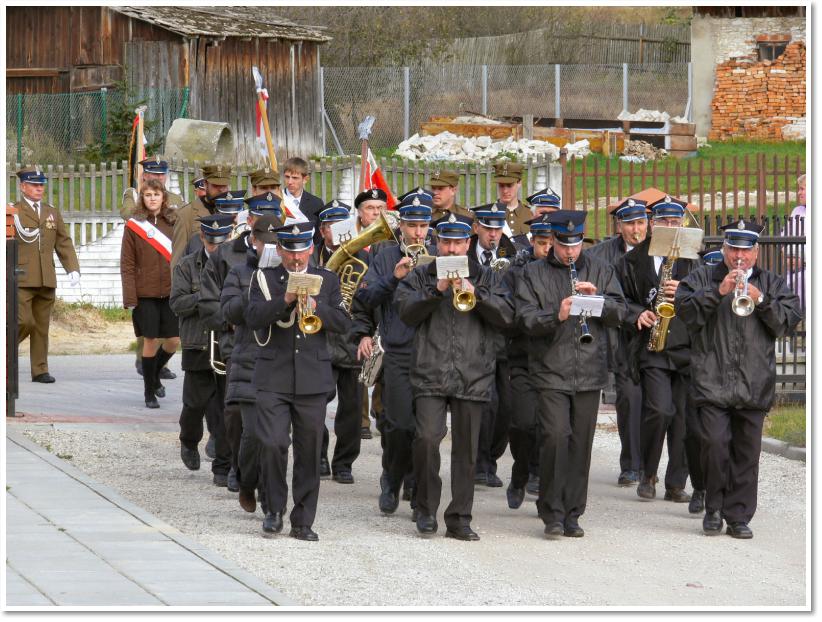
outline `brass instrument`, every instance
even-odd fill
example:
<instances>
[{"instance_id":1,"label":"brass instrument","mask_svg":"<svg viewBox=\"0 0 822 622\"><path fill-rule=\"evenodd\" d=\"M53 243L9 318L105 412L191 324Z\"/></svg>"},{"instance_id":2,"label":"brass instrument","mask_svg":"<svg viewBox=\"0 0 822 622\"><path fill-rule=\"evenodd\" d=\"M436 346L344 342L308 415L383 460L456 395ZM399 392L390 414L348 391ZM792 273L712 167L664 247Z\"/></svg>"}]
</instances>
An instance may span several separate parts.
<instances>
[{"instance_id":1,"label":"brass instrument","mask_svg":"<svg viewBox=\"0 0 822 622\"><path fill-rule=\"evenodd\" d=\"M578 339L579 345L584 345L592 343L594 339L588 327L586 315L582 312L579 317L580 332L581 332L580 336ZM569 260L569 273L571 284L571 296L578 294L577 293L578 276L574 260Z\"/></svg>"},{"instance_id":2,"label":"brass instrument","mask_svg":"<svg viewBox=\"0 0 822 622\"><path fill-rule=\"evenodd\" d=\"M734 297L731 304L731 308L733 313L741 317L748 317L753 311L755 306L753 300L748 294L748 278L746 273L736 275ZM737 259L736 270L741 270L741 259Z\"/></svg>"},{"instance_id":3,"label":"brass instrument","mask_svg":"<svg viewBox=\"0 0 822 622\"><path fill-rule=\"evenodd\" d=\"M510 265L510 260L504 257L498 257L491 261L490 266L491 269L496 272L500 272L506 270ZM492 241L491 246L491 251L495 251L498 247L496 243Z\"/></svg>"},{"instance_id":4,"label":"brass instrument","mask_svg":"<svg viewBox=\"0 0 822 622\"><path fill-rule=\"evenodd\" d=\"M297 305L298 325L303 334L310 335L316 334L322 327L322 320L309 309L308 300L308 292L304 289L299 289L297 296Z\"/></svg>"},{"instance_id":5,"label":"brass instrument","mask_svg":"<svg viewBox=\"0 0 822 622\"><path fill-rule=\"evenodd\" d=\"M429 254L424 243L422 244L405 244L405 256L411 258L411 269L417 268L416 267L420 256L428 256Z\"/></svg>"},{"instance_id":6,"label":"brass instrument","mask_svg":"<svg viewBox=\"0 0 822 622\"><path fill-rule=\"evenodd\" d=\"M660 279L656 295L654 311L657 317L652 327L647 349L653 352L660 352L664 351L670 321L675 317L674 303L665 297L664 286L667 281L672 279L673 266L678 258L679 247L676 245L672 248L671 255L665 258L660 274Z\"/></svg>"},{"instance_id":7,"label":"brass instrument","mask_svg":"<svg viewBox=\"0 0 822 622\"><path fill-rule=\"evenodd\" d=\"M336 273L340 279L341 294L346 310L350 312L354 295L364 275L368 269L368 265L354 256L357 252L377 242L394 238L393 229L397 226L396 217L382 209L378 219L354 238L341 243L325 264L325 268Z\"/></svg>"},{"instance_id":8,"label":"brass instrument","mask_svg":"<svg viewBox=\"0 0 822 622\"><path fill-rule=\"evenodd\" d=\"M476 298L473 292L464 290L456 286L456 281L459 280L461 284L461 279L458 272L449 272L448 277L453 290L453 298L452 303L455 309L461 312L467 312L474 308L476 302Z\"/></svg>"},{"instance_id":9,"label":"brass instrument","mask_svg":"<svg viewBox=\"0 0 822 622\"><path fill-rule=\"evenodd\" d=\"M218 345L218 341L215 333L213 330L209 332L209 359L210 365L214 373L221 375L226 375L226 367L224 362L216 358L215 350Z\"/></svg>"},{"instance_id":10,"label":"brass instrument","mask_svg":"<svg viewBox=\"0 0 822 622\"><path fill-rule=\"evenodd\" d=\"M229 242L236 239L243 235L246 231L250 231L250 227L247 222L241 222L243 223L238 223L233 226L232 231L229 237Z\"/></svg>"},{"instance_id":11,"label":"brass instrument","mask_svg":"<svg viewBox=\"0 0 822 622\"><path fill-rule=\"evenodd\" d=\"M384 350L381 344L381 338L377 331L373 338L372 354L363 364L361 371L358 378L359 382L368 387L375 385L381 369Z\"/></svg>"}]
</instances>

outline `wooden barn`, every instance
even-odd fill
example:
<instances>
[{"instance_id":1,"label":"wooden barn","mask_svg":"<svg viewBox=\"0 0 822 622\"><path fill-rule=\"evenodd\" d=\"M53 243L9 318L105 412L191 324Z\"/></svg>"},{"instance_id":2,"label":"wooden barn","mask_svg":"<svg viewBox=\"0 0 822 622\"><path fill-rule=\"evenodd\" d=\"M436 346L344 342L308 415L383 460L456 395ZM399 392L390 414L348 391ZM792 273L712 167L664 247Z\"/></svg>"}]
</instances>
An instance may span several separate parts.
<instances>
[{"instance_id":1,"label":"wooden barn","mask_svg":"<svg viewBox=\"0 0 822 622\"><path fill-rule=\"evenodd\" d=\"M277 16L271 7L74 6L6 7L7 93L76 93L110 87L121 78L125 66L129 83L136 88L189 89L187 118L228 122L234 131L238 161L251 161L259 156L255 141L255 91L251 68L258 65L269 93L269 118L273 142L280 160L293 155L307 156L321 152L322 109L320 75L320 45L330 40L319 28L299 25Z\"/></svg>"}]
</instances>

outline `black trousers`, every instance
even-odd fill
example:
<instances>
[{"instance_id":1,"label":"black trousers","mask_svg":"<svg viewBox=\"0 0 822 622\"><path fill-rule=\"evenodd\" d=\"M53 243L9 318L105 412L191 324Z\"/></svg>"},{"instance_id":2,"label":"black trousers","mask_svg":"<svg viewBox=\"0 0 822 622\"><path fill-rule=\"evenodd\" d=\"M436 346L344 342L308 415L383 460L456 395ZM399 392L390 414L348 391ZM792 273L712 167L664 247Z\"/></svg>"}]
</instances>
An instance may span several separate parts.
<instances>
[{"instance_id":1,"label":"black trousers","mask_svg":"<svg viewBox=\"0 0 822 622\"><path fill-rule=\"evenodd\" d=\"M231 466L237 471L239 471L239 453L243 428L243 424L240 405L236 404L226 404L224 408L224 420L226 433L231 452ZM222 377L225 381L230 375L231 363L231 358L225 360L226 375Z\"/></svg>"},{"instance_id":2,"label":"black trousers","mask_svg":"<svg viewBox=\"0 0 822 622\"><path fill-rule=\"evenodd\" d=\"M495 385L491 401L487 403L483 415L476 466L476 472L497 473L497 461L504 453L509 441L509 431L512 414L512 395L509 364L507 360L497 361L495 373Z\"/></svg>"},{"instance_id":3,"label":"black trousers","mask_svg":"<svg viewBox=\"0 0 822 622\"><path fill-rule=\"evenodd\" d=\"M246 489L254 489L260 485L260 453L261 447L257 430L257 417L256 404L252 402L243 402L239 404L242 421L242 432L238 455L240 486Z\"/></svg>"},{"instance_id":4,"label":"black trousers","mask_svg":"<svg viewBox=\"0 0 822 622\"><path fill-rule=\"evenodd\" d=\"M558 521L563 523L567 517L580 517L586 509L588 483L592 446L601 391L589 391L570 394L549 390L538 390L538 415L540 423L540 485L537 507L539 517L547 524Z\"/></svg>"},{"instance_id":5,"label":"black trousers","mask_svg":"<svg viewBox=\"0 0 822 622\"><path fill-rule=\"evenodd\" d=\"M620 460L620 471L639 471L641 467L640 438L640 428L642 416L642 393L640 385L634 382L627 372L614 372L616 398L617 426L621 444Z\"/></svg>"},{"instance_id":6,"label":"black trousers","mask_svg":"<svg viewBox=\"0 0 822 622\"><path fill-rule=\"evenodd\" d=\"M471 525L474 490L474 471L484 402L470 401L447 397L420 397L415 400L416 418L416 437L413 442L413 459L416 484L416 501L418 510L425 515L436 516L441 498L442 482L439 474L441 462L439 445L446 435L447 409L451 410L451 487L452 499L444 513L445 525L452 529L462 525Z\"/></svg>"},{"instance_id":7,"label":"black trousers","mask_svg":"<svg viewBox=\"0 0 822 622\"><path fill-rule=\"evenodd\" d=\"M387 351L383 357L383 417L380 431L384 438L383 455L383 467L386 471L390 487L397 495L406 475L413 472L413 459L412 446L414 442L416 425L415 412L415 404L409 376L411 353Z\"/></svg>"},{"instance_id":8,"label":"black trousers","mask_svg":"<svg viewBox=\"0 0 822 622\"><path fill-rule=\"evenodd\" d=\"M291 441L289 428L293 429L293 459L292 494L294 505L290 515L291 526L311 526L315 520L320 484L320 456L327 398L327 393L312 395L290 395L271 392L258 389L256 394L257 414L257 430L261 445L260 461L266 500L270 512L285 512L288 496L288 485L286 479L289 448Z\"/></svg>"},{"instance_id":9,"label":"black trousers","mask_svg":"<svg viewBox=\"0 0 822 622\"><path fill-rule=\"evenodd\" d=\"M336 394L338 398L337 410L335 415L334 428L336 439L333 457L331 463L332 472L336 473L342 470L352 471L353 463L359 455L361 446L361 416L364 387L358 380L360 369L343 368L334 366L332 370L337 389L327 397L328 404L333 400ZM322 455L327 456L329 441L329 435L326 427L323 434Z\"/></svg>"},{"instance_id":10,"label":"black trousers","mask_svg":"<svg viewBox=\"0 0 822 622\"><path fill-rule=\"evenodd\" d=\"M209 368L204 370L186 370L184 374L183 391L183 405L179 419L180 431L179 439L184 446L190 449L196 449L203 437L203 418L208 416L209 411L218 415L213 423L211 432L215 439L216 456L211 465L214 474L227 474L231 464L231 451L228 443L222 418L219 414L222 410L224 390L224 377L218 376Z\"/></svg>"},{"instance_id":11,"label":"black trousers","mask_svg":"<svg viewBox=\"0 0 822 622\"><path fill-rule=\"evenodd\" d=\"M707 486L705 505L707 511L719 511L727 522L750 522L755 512L757 503L758 471L765 411L728 409L709 405L699 407L699 416L702 428L702 441L704 472Z\"/></svg>"},{"instance_id":12,"label":"black trousers","mask_svg":"<svg viewBox=\"0 0 822 622\"><path fill-rule=\"evenodd\" d=\"M511 453L514 459L510 484L512 488L524 488L528 480L529 472L529 466L537 450L537 394L531 382L531 378L526 368L518 367L512 367L510 371L511 377L511 392L512 396L511 421L509 432Z\"/></svg>"}]
</instances>

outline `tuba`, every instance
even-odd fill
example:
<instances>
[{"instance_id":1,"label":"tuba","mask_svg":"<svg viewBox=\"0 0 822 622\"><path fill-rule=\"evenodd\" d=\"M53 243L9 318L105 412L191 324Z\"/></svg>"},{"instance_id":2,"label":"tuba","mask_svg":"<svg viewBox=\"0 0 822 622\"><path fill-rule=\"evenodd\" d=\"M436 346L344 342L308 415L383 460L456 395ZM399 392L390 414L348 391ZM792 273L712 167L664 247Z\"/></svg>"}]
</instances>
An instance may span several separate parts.
<instances>
[{"instance_id":1,"label":"tuba","mask_svg":"<svg viewBox=\"0 0 822 622\"><path fill-rule=\"evenodd\" d=\"M355 257L357 252L377 242L394 238L393 229L398 225L396 216L382 210L378 219L354 238L341 243L338 249L334 252L326 263L325 268L334 272L339 276L341 293L346 310L350 312L354 295L364 275L368 269L368 265Z\"/></svg>"},{"instance_id":2,"label":"tuba","mask_svg":"<svg viewBox=\"0 0 822 622\"><path fill-rule=\"evenodd\" d=\"M753 311L755 306L753 300L748 293L748 279L746 274L738 274L735 283L734 297L731 304L731 308L734 314L741 317L748 317ZM737 261L736 269L740 270L741 259Z\"/></svg>"},{"instance_id":3,"label":"tuba","mask_svg":"<svg viewBox=\"0 0 822 622\"><path fill-rule=\"evenodd\" d=\"M453 298L452 303L455 309L461 312L467 312L474 308L476 302L476 298L473 292L464 290L455 286L456 281L461 279L457 271L448 275L453 291Z\"/></svg>"}]
</instances>

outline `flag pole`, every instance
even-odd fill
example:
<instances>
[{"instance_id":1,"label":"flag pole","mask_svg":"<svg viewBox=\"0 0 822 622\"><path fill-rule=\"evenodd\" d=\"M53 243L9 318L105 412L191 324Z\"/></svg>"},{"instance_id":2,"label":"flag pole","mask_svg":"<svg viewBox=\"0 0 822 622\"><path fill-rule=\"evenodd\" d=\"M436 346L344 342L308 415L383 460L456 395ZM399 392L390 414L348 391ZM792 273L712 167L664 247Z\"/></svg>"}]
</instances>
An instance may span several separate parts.
<instances>
[{"instance_id":1,"label":"flag pole","mask_svg":"<svg viewBox=\"0 0 822 622\"><path fill-rule=\"evenodd\" d=\"M257 67L253 65L252 70L256 88L258 103L260 108L263 126L270 165L275 170L279 170L277 160L272 141L267 113L267 108L265 100L263 96L263 89L262 76Z\"/></svg>"},{"instance_id":2,"label":"flag pole","mask_svg":"<svg viewBox=\"0 0 822 622\"><path fill-rule=\"evenodd\" d=\"M358 127L358 133L361 140L361 165L359 185L359 192L365 191L366 177L365 173L368 166L368 159L369 147L368 138L371 132L376 117L370 116L365 117ZM373 171L368 172L373 173Z\"/></svg>"}]
</instances>

